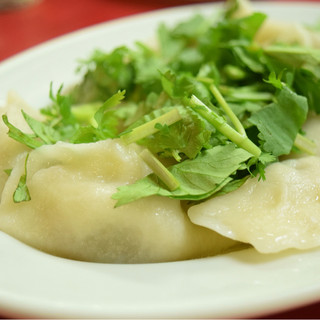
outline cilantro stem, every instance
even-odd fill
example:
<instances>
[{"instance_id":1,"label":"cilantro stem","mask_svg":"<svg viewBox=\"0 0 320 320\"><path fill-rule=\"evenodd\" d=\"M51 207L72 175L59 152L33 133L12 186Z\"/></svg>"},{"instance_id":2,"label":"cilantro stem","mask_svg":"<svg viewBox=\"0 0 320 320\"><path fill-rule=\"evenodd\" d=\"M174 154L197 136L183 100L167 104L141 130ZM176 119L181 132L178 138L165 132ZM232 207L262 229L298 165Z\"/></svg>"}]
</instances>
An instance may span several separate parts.
<instances>
[{"instance_id":1,"label":"cilantro stem","mask_svg":"<svg viewBox=\"0 0 320 320\"><path fill-rule=\"evenodd\" d=\"M172 152L171 152L174 159L178 162L182 161L181 160L181 156L179 155L179 151L177 150L172 150Z\"/></svg>"},{"instance_id":2,"label":"cilantro stem","mask_svg":"<svg viewBox=\"0 0 320 320\"><path fill-rule=\"evenodd\" d=\"M190 107L196 112L204 118L211 124L220 132L237 145L252 154L253 156L258 157L260 156L261 152L260 148L253 143L247 136L245 132L241 134L229 125L224 118L217 114L209 108L201 101L195 96L192 96L190 101L191 103Z\"/></svg>"},{"instance_id":3,"label":"cilantro stem","mask_svg":"<svg viewBox=\"0 0 320 320\"><path fill-rule=\"evenodd\" d=\"M171 192L177 189L180 185L178 181L177 180L167 168L147 149L144 149L139 155L145 162L150 168L159 178L168 188Z\"/></svg>"},{"instance_id":4,"label":"cilantro stem","mask_svg":"<svg viewBox=\"0 0 320 320\"><path fill-rule=\"evenodd\" d=\"M298 133L294 142L294 146L296 147L303 152L304 152L310 155L315 155L316 153L316 145L313 141L302 135Z\"/></svg>"},{"instance_id":5,"label":"cilantro stem","mask_svg":"<svg viewBox=\"0 0 320 320\"><path fill-rule=\"evenodd\" d=\"M182 118L177 108L174 108L168 112L142 125L133 129L132 130L132 131L126 133L120 136L120 137L126 145L137 141L143 138L153 134L159 131L160 130L156 128L156 124L166 125L170 125L182 119Z\"/></svg>"},{"instance_id":6,"label":"cilantro stem","mask_svg":"<svg viewBox=\"0 0 320 320\"><path fill-rule=\"evenodd\" d=\"M96 128L97 127L97 123L94 117L95 114L101 105L101 102L96 102L98 103L94 103L79 105L72 106L71 111L72 114L80 123L89 124Z\"/></svg>"},{"instance_id":7,"label":"cilantro stem","mask_svg":"<svg viewBox=\"0 0 320 320\"><path fill-rule=\"evenodd\" d=\"M246 73L244 70L237 66L229 64L224 67L224 71L228 76L230 79L235 80L241 80L245 78L246 77Z\"/></svg>"},{"instance_id":8,"label":"cilantro stem","mask_svg":"<svg viewBox=\"0 0 320 320\"><path fill-rule=\"evenodd\" d=\"M245 130L243 126L238 118L234 113L226 101L221 94L217 87L212 83L209 86L209 88L211 92L214 96L219 104L230 119L234 126L237 131L242 135L246 135Z\"/></svg>"}]
</instances>

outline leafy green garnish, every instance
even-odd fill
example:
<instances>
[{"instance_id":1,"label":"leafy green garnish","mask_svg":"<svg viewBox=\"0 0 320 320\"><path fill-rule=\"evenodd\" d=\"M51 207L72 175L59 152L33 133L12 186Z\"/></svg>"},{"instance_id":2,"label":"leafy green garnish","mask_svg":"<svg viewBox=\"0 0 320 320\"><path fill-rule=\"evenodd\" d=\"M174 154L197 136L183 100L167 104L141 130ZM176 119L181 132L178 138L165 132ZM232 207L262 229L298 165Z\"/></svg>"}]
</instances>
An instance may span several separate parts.
<instances>
[{"instance_id":1,"label":"leafy green garnish","mask_svg":"<svg viewBox=\"0 0 320 320\"><path fill-rule=\"evenodd\" d=\"M28 153L25 159L24 170L25 168L25 173L20 177L18 185L13 195L13 200L15 203L19 203L24 201L28 201L32 199L31 198L28 187L27 186L27 163L29 156L29 154Z\"/></svg>"},{"instance_id":2,"label":"leafy green garnish","mask_svg":"<svg viewBox=\"0 0 320 320\"><path fill-rule=\"evenodd\" d=\"M157 132L167 130L165 131L169 131L168 126L182 119L177 108L174 108L169 111L156 118L145 123L139 126L134 128L128 132L123 133L121 136L122 140L127 144L133 143Z\"/></svg>"},{"instance_id":3,"label":"leafy green garnish","mask_svg":"<svg viewBox=\"0 0 320 320\"><path fill-rule=\"evenodd\" d=\"M89 143L101 140L119 138L127 144L136 143L146 148L142 157L151 168L153 173L131 185L122 186L113 196L118 206L151 195L159 195L184 200L198 201L234 190L254 175L266 180L264 168L282 156L297 151L313 154L314 145L303 133L301 129L310 111L320 113L320 51L296 45L275 44L263 47L256 43L255 36L266 18L265 14L256 12L245 17L235 18L240 1L227 1L228 7L215 16L205 16L197 14L171 28L161 23L157 35L157 44L155 48L139 41L132 47L121 46L107 53L97 50L87 60L82 62L79 68L85 74L81 82L68 92L63 92L62 86L54 93L51 84L49 94L51 103L40 111L45 120L40 121L22 113L33 134L24 133L10 123L5 114L2 119L9 129L9 136L33 149L60 141L75 143ZM25 182L22 178L20 190Z\"/></svg>"},{"instance_id":4,"label":"leafy green garnish","mask_svg":"<svg viewBox=\"0 0 320 320\"><path fill-rule=\"evenodd\" d=\"M180 186L179 182L177 180L171 172L147 149L145 149L139 154L142 158L152 170L157 177L167 186L170 191L173 191L179 188Z\"/></svg>"},{"instance_id":5,"label":"leafy green garnish","mask_svg":"<svg viewBox=\"0 0 320 320\"><path fill-rule=\"evenodd\" d=\"M15 140L33 149L39 147L44 144L43 142L38 140L36 135L34 134L28 134L24 133L9 122L8 119L7 115L3 115L2 117L3 121L8 128L9 128L8 135Z\"/></svg>"},{"instance_id":6,"label":"leafy green garnish","mask_svg":"<svg viewBox=\"0 0 320 320\"><path fill-rule=\"evenodd\" d=\"M208 197L218 191L228 183L232 181L232 176L238 169L243 168L243 164L251 157L251 154L240 148L236 148L235 144L230 144L222 146L218 146L201 153L198 157L193 160L187 160L168 168L168 169L180 184L179 188L172 191L168 190L164 184L163 186L156 176L152 174L140 180L133 184L120 187L118 192L111 198L118 200L117 206L133 201L143 197L154 195L166 196L177 199L186 200L200 200Z\"/></svg>"},{"instance_id":7,"label":"leafy green garnish","mask_svg":"<svg viewBox=\"0 0 320 320\"><path fill-rule=\"evenodd\" d=\"M12 171L12 169L4 169L4 172L8 175L6 176L10 176Z\"/></svg>"},{"instance_id":8,"label":"leafy green garnish","mask_svg":"<svg viewBox=\"0 0 320 320\"><path fill-rule=\"evenodd\" d=\"M308 110L307 98L298 95L290 90L287 86L284 86L282 90L275 96L276 100L275 102L258 111L251 116L249 120L252 124L256 125L260 132L259 136L262 141L264 151L271 153L276 156L278 156L290 153L297 135L306 118Z\"/></svg>"}]
</instances>

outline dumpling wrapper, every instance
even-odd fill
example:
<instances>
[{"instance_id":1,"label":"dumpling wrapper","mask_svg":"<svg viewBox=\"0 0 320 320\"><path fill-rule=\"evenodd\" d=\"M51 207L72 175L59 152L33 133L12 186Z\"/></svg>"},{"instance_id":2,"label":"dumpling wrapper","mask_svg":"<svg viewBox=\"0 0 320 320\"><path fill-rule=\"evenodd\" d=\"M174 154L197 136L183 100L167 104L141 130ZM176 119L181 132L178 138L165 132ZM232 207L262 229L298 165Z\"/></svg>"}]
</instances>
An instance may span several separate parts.
<instances>
[{"instance_id":1,"label":"dumpling wrapper","mask_svg":"<svg viewBox=\"0 0 320 320\"><path fill-rule=\"evenodd\" d=\"M27 183L32 200L28 202L13 203L12 196L20 177L24 172L25 155L21 155L20 160L14 168L4 188L0 208L0 229L25 243L48 253L66 258L96 262L125 263L159 262L181 260L208 256L220 253L238 244L234 241L226 238L210 230L192 224L181 206L180 201L156 196L137 201L114 209L115 201L110 196L115 193L118 186L131 183L150 172L138 155L139 148L135 145L123 146L119 140L107 140L94 143L74 145L60 142L55 145L43 146L29 153L27 172Z\"/></svg>"},{"instance_id":2,"label":"dumpling wrapper","mask_svg":"<svg viewBox=\"0 0 320 320\"><path fill-rule=\"evenodd\" d=\"M232 239L252 244L261 253L272 253L291 248L307 249L316 247L320 245L320 157L310 156L297 159L292 159L269 165L266 170L266 181L255 178L247 180L244 185L235 191L206 201L189 209L188 214L191 220L196 224L206 227Z\"/></svg>"}]
</instances>

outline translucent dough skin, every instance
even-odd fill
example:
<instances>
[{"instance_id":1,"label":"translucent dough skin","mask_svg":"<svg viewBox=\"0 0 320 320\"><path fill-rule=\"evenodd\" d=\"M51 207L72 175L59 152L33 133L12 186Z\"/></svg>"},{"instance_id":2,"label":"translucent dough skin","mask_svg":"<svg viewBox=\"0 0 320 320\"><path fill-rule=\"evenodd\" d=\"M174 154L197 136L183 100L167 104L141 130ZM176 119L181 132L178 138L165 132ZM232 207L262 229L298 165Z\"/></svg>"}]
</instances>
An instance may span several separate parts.
<instances>
[{"instance_id":1,"label":"translucent dough skin","mask_svg":"<svg viewBox=\"0 0 320 320\"><path fill-rule=\"evenodd\" d=\"M149 170L136 153L140 150L136 145L124 146L117 140L107 140L89 144L74 145L62 142L52 146L43 146L31 152L28 161L27 183L32 198L30 202L13 203L12 196L20 177L24 172L24 163L25 155L21 155L19 160L5 186L0 207L0 229L18 239L34 247L57 256L73 259L96 262L121 263L140 263L174 261L209 256L225 251L237 243L210 230L192 224L181 206L179 201L155 196L137 201L115 209L115 201L110 198L118 186L132 182L149 173Z\"/></svg>"},{"instance_id":2,"label":"translucent dough skin","mask_svg":"<svg viewBox=\"0 0 320 320\"><path fill-rule=\"evenodd\" d=\"M233 192L207 201L191 208L188 213L190 220L199 225L209 228L233 239L252 244L259 252L268 253L278 252L290 248L306 249L320 246L320 157L309 156L298 159L292 159L270 165L266 170L266 181L259 181L255 178L247 180L245 184L237 190Z\"/></svg>"}]
</instances>

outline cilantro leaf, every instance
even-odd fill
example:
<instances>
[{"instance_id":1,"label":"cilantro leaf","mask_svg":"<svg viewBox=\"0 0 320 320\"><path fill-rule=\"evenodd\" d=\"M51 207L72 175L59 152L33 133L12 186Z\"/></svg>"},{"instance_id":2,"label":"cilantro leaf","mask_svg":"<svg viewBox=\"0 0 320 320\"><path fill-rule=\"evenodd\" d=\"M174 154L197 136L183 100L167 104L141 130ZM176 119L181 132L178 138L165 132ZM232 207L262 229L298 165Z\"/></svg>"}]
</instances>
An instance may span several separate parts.
<instances>
[{"instance_id":1,"label":"cilantro leaf","mask_svg":"<svg viewBox=\"0 0 320 320\"><path fill-rule=\"evenodd\" d=\"M23 132L10 123L8 119L7 115L2 115L2 119L5 124L9 129L8 135L13 139L33 149L37 148L44 144L44 142L40 140L39 140L37 136L33 134L27 134Z\"/></svg>"},{"instance_id":2,"label":"cilantro leaf","mask_svg":"<svg viewBox=\"0 0 320 320\"><path fill-rule=\"evenodd\" d=\"M222 146L218 146L203 152L193 160L187 160L168 168L180 185L178 189L171 191L169 190L159 182L156 176L152 174L142 179L131 185L122 186L118 188L118 192L113 195L112 198L118 200L117 206L145 197L153 195L157 195L166 196L177 199L190 200L199 200L207 197L215 193L232 180L232 176L252 155L241 148L237 148L234 144L229 144Z\"/></svg>"},{"instance_id":3,"label":"cilantro leaf","mask_svg":"<svg viewBox=\"0 0 320 320\"><path fill-rule=\"evenodd\" d=\"M308 110L308 104L306 98L295 93L286 86L284 86L282 90L277 94L275 102L260 110L253 114L248 121L255 125L256 125L260 132L259 136L263 143L264 150L271 153L275 156L279 156L285 154L289 154L293 146L296 137L303 123L305 122Z\"/></svg>"},{"instance_id":4,"label":"cilantro leaf","mask_svg":"<svg viewBox=\"0 0 320 320\"><path fill-rule=\"evenodd\" d=\"M19 180L18 185L13 195L13 201L16 203L32 200L30 195L29 190L26 183L27 179L27 163L29 156L29 154L27 154L25 161L25 166L24 164L25 169L25 173L21 176Z\"/></svg>"}]
</instances>

